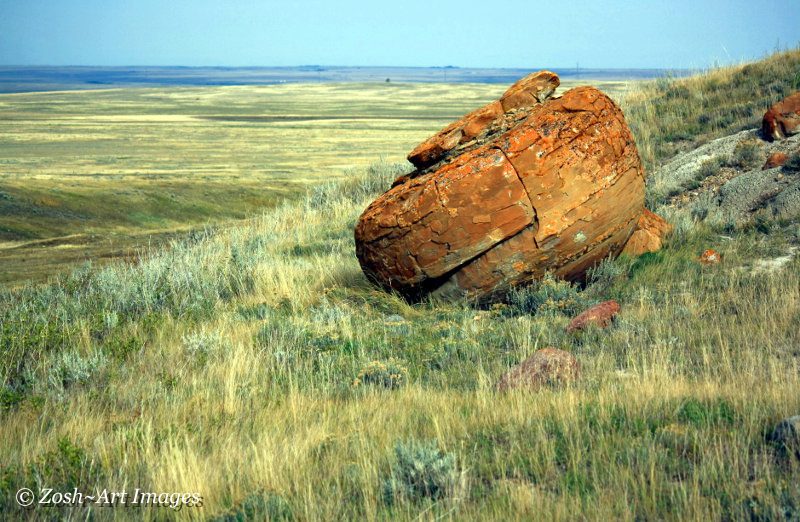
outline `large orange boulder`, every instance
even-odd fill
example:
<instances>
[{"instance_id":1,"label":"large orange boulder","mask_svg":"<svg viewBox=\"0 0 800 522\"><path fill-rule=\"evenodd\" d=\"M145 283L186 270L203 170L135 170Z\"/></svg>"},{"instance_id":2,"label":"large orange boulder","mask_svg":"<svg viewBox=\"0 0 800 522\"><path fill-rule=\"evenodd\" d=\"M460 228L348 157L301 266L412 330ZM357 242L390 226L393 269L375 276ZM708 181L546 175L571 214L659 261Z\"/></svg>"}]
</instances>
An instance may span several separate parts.
<instances>
[{"instance_id":1,"label":"large orange boulder","mask_svg":"<svg viewBox=\"0 0 800 522\"><path fill-rule=\"evenodd\" d=\"M765 139L769 141L779 140L800 132L800 92L796 92L773 106L765 113L762 123L762 133Z\"/></svg>"},{"instance_id":2,"label":"large orange boulder","mask_svg":"<svg viewBox=\"0 0 800 522\"><path fill-rule=\"evenodd\" d=\"M543 71L527 77L511 86L498 100L473 111L418 145L408 156L408 160L417 168L423 168L435 164L449 155L470 144L493 123L502 118L505 113L517 109L531 106L549 98L560 84L557 74L547 71Z\"/></svg>"},{"instance_id":3,"label":"large orange boulder","mask_svg":"<svg viewBox=\"0 0 800 522\"><path fill-rule=\"evenodd\" d=\"M569 90L560 97L551 97L559 79L546 70L518 81L499 100L471 113L418 146L409 157L418 170L398 179L392 188L369 205L355 225L356 254L367 277L380 285L411 297L434 293L447 297L464 295L482 299L543 276L548 271L570 280L582 279L588 269L604 258L619 254L639 223L644 210L644 174L633 138L620 110L610 98L592 86Z\"/></svg>"}]
</instances>

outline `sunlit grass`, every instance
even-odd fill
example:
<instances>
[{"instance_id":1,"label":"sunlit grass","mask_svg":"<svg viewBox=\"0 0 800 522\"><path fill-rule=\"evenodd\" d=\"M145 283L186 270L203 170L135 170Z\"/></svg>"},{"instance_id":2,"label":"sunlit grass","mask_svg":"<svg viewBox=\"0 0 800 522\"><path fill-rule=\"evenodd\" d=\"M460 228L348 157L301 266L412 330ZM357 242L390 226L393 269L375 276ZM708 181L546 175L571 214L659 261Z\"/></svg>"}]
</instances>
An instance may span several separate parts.
<instances>
[{"instance_id":1,"label":"sunlit grass","mask_svg":"<svg viewBox=\"0 0 800 522\"><path fill-rule=\"evenodd\" d=\"M511 519L535 516L568 520L579 512L589 518L735 518L795 513L800 499L797 468L779 459L765 436L777 420L800 410L797 345L800 341L800 272L797 260L777 273L750 273L751 260L778 254L794 240L790 235L740 231L729 241L704 226L678 234L662 252L635 260L621 259L611 278L580 292L588 302L614 297L622 302L623 316L611 330L568 335L564 330L569 318L552 305L534 314L510 304L483 311L466 302L410 304L372 288L362 275L353 254L352 224L371 196L397 174L396 167L378 166L344 186L323 186L305 201L282 206L238 227L174 247L135 266L120 265L78 274L56 285L3 297L5 408L0 432L7 491L44 480L86 487L130 487L201 492L205 507L181 510L180 517L201 518L256 506L263 510L288 510L295 518L316 520L426 516ZM406 440L433 441L464 473L464 488L452 498L386 501L382 485L390 475L395 444ZM583 366L583 378L572 387L535 394L497 395L492 385L505 369L537 349L552 345L573 351ZM376 359L407 367L408 384L394 389L352 386L355 378ZM39 479L25 471L38 462L66 458L52 451L64 439L84 451L77 475L57 470ZM720 250L726 262L720 267L702 267L695 259L706 246ZM58 362L66 347L88 363ZM131 516L158 517L148 510Z\"/></svg>"},{"instance_id":2,"label":"sunlit grass","mask_svg":"<svg viewBox=\"0 0 800 522\"><path fill-rule=\"evenodd\" d=\"M775 54L761 61L710 70L701 75L676 79L665 78L654 81L634 84L623 100L622 107L636 139L638 150L646 167L651 169L678 152L690 150L707 141L740 131L759 127L764 114L771 105L800 89L800 49Z\"/></svg>"}]
</instances>

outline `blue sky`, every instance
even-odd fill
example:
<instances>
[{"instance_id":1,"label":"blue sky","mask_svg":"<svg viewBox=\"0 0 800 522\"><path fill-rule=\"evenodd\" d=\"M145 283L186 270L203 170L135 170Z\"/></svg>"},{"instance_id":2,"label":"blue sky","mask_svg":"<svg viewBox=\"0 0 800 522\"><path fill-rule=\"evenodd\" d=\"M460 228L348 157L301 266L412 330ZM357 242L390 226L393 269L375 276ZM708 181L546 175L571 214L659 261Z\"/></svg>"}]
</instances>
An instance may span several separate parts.
<instances>
[{"instance_id":1,"label":"blue sky","mask_svg":"<svg viewBox=\"0 0 800 522\"><path fill-rule=\"evenodd\" d=\"M352 65L500 67L574 67L577 62L585 68L700 67L758 58L778 48L795 47L800 43L800 0L684 0L528 1L376 0L297 1L195 0L0 0L0 65L223 65L227 66Z\"/></svg>"}]
</instances>

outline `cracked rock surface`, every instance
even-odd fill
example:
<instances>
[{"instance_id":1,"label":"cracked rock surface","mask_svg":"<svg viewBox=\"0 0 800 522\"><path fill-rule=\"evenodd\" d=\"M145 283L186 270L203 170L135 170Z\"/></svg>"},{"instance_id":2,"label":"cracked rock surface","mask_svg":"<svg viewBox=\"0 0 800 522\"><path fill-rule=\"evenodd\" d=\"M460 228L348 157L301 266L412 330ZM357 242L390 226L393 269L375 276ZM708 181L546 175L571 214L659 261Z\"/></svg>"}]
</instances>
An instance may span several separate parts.
<instances>
[{"instance_id":1,"label":"cracked rock surface","mask_svg":"<svg viewBox=\"0 0 800 522\"><path fill-rule=\"evenodd\" d=\"M464 295L482 299L540 277L547 271L573 281L584 277L586 270L607 256L619 254L641 220L644 209L644 175L633 138L618 106L595 87L579 87L553 98L559 77L544 70L519 80L498 100L472 112L416 147L408 157L418 170L396 180L392 188L368 206L355 228L356 254L367 277L381 286L415 298L432 292L445 297Z\"/></svg>"}]
</instances>

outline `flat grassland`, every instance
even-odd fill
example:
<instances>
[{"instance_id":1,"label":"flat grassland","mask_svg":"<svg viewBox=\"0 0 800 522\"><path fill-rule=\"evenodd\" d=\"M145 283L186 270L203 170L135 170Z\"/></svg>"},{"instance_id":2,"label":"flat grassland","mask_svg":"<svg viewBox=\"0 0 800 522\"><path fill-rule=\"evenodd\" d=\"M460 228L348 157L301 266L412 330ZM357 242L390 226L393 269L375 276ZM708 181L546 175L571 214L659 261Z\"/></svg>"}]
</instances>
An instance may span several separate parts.
<instances>
[{"instance_id":1,"label":"flat grassland","mask_svg":"<svg viewBox=\"0 0 800 522\"><path fill-rule=\"evenodd\" d=\"M195 228L230 222L305 194L310 186L347 175L349 169L363 167L379 158L398 163L415 144L462 114L498 96L506 86L481 84L444 84L352 83L193 88L120 89L0 95L0 284L43 279L90 258L97 263L115 257L133 257L137 248L155 246ZM605 81L599 84L615 95L625 90L626 83Z\"/></svg>"}]
</instances>

